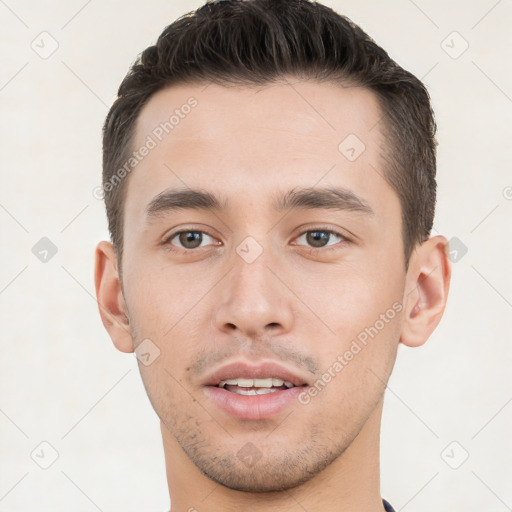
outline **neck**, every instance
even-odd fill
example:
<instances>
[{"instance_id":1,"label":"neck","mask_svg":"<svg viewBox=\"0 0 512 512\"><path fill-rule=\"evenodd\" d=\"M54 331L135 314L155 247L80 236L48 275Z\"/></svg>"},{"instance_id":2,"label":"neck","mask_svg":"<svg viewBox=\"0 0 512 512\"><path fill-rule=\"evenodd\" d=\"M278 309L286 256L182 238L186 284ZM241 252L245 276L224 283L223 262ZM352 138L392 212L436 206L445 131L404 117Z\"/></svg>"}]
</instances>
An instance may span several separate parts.
<instances>
[{"instance_id":1,"label":"neck","mask_svg":"<svg viewBox=\"0 0 512 512\"><path fill-rule=\"evenodd\" d=\"M380 491L380 461L379 452L380 424L383 401L381 400L349 447L329 466L304 484L286 491L254 493L232 490L213 481L199 471L179 445L166 427L161 423L167 475L171 504L171 512L227 512L243 510L247 512L272 512L276 510L287 512L297 512L305 510L309 512L347 512L355 510L362 512L384 512Z\"/></svg>"}]
</instances>

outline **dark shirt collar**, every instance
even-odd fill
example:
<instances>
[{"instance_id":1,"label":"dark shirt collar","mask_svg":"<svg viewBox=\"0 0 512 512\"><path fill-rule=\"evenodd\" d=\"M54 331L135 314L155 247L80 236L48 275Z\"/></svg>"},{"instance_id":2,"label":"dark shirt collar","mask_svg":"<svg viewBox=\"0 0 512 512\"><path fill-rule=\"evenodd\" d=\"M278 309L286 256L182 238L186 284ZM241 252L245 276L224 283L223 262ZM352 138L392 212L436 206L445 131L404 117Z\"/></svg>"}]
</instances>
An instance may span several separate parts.
<instances>
[{"instance_id":1,"label":"dark shirt collar","mask_svg":"<svg viewBox=\"0 0 512 512\"><path fill-rule=\"evenodd\" d=\"M383 500L383 504L386 512L395 512L395 511L391 505L384 499Z\"/></svg>"}]
</instances>

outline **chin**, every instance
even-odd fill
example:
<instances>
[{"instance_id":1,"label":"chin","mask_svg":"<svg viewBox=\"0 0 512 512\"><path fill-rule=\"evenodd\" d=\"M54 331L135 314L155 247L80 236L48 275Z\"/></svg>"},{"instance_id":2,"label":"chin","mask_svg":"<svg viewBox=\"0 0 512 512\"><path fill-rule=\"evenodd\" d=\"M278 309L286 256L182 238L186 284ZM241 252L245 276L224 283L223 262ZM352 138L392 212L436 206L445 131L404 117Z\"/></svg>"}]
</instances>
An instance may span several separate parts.
<instances>
[{"instance_id":1,"label":"chin","mask_svg":"<svg viewBox=\"0 0 512 512\"><path fill-rule=\"evenodd\" d=\"M229 489L243 492L264 493L280 492L293 489L308 481L313 475L305 475L304 471L300 471L297 475L286 474L286 468L278 468L276 473L264 475L256 475L254 469L247 470L243 473L234 474L230 473L226 474L218 471L210 472L202 472L209 478L219 484Z\"/></svg>"},{"instance_id":2,"label":"chin","mask_svg":"<svg viewBox=\"0 0 512 512\"><path fill-rule=\"evenodd\" d=\"M206 458L195 453L191 459L198 469L211 480L227 488L238 491L257 493L267 493L284 491L293 489L309 481L321 472L335 460L343 451L344 447L333 450L333 447L319 446L313 442L307 447L303 446L297 450L278 454L274 453L271 461L267 456L263 456L260 460L249 466L239 459L236 453Z\"/></svg>"}]
</instances>

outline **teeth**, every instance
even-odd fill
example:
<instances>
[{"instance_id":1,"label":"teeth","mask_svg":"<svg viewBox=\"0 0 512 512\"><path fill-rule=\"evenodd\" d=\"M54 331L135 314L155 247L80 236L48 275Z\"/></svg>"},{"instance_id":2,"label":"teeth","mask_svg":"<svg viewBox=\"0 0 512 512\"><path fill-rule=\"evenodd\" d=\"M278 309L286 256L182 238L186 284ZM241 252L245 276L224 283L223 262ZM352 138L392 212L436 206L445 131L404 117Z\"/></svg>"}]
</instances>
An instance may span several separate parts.
<instances>
[{"instance_id":1,"label":"teeth","mask_svg":"<svg viewBox=\"0 0 512 512\"><path fill-rule=\"evenodd\" d=\"M267 378L263 379L253 379L253 387L257 387L272 388L273 384L273 379L271 378Z\"/></svg>"},{"instance_id":2,"label":"teeth","mask_svg":"<svg viewBox=\"0 0 512 512\"><path fill-rule=\"evenodd\" d=\"M240 387L248 388L253 387L254 387L253 383L253 379L249 379L239 378L235 380L237 380L237 384L234 384Z\"/></svg>"},{"instance_id":3,"label":"teeth","mask_svg":"<svg viewBox=\"0 0 512 512\"><path fill-rule=\"evenodd\" d=\"M225 387L223 386L227 384L230 385L238 385L238 380L236 379L228 379L230 380L221 381L219 385L219 387Z\"/></svg>"},{"instance_id":4,"label":"teeth","mask_svg":"<svg viewBox=\"0 0 512 512\"><path fill-rule=\"evenodd\" d=\"M268 388L262 388L260 389L240 389L233 391L234 393L242 395L261 395L266 394L273 393L277 391L276 389Z\"/></svg>"},{"instance_id":5,"label":"teeth","mask_svg":"<svg viewBox=\"0 0 512 512\"><path fill-rule=\"evenodd\" d=\"M226 385L237 386L241 388L266 388L270 389L273 387L280 387L284 385L288 388L295 387L292 383L288 381L284 381L279 378L267 378L253 379L238 378L234 379L230 379L219 382L219 387L225 387Z\"/></svg>"}]
</instances>

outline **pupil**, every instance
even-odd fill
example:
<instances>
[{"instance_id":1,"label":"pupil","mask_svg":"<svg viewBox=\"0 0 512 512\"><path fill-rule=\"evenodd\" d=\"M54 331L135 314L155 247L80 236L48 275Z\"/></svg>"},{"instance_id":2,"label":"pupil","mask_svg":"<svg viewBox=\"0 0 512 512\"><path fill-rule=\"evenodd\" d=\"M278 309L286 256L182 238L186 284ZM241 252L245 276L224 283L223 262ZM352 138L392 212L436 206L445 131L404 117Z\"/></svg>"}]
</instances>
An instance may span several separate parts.
<instances>
[{"instance_id":1,"label":"pupil","mask_svg":"<svg viewBox=\"0 0 512 512\"><path fill-rule=\"evenodd\" d=\"M309 244L315 247L321 247L325 245L323 242L327 243L329 236L329 234L323 231L312 231L307 234L307 240Z\"/></svg>"},{"instance_id":2,"label":"pupil","mask_svg":"<svg viewBox=\"0 0 512 512\"><path fill-rule=\"evenodd\" d=\"M189 248L194 248L198 247L201 243L202 239L202 234L199 232L184 232L179 234L180 242L184 247Z\"/></svg>"}]
</instances>

